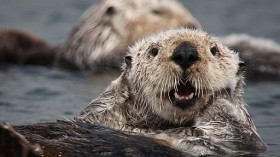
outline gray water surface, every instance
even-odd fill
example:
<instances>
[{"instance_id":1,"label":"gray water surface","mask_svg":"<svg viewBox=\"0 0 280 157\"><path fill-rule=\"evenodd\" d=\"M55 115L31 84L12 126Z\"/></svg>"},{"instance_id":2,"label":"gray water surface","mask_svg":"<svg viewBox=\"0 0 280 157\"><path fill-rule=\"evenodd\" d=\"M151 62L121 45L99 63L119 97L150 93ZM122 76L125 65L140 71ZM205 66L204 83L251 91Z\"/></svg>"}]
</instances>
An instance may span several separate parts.
<instances>
[{"instance_id":1,"label":"gray water surface","mask_svg":"<svg viewBox=\"0 0 280 157\"><path fill-rule=\"evenodd\" d=\"M40 67L25 66L25 67L12 66L0 69L0 122L8 121L15 125L36 123L40 122L53 121L57 119L72 118L74 114L78 112L94 98L98 96L117 75L110 72L106 75L100 75L66 71L54 68L51 69ZM193 15L198 19L205 30L210 33L219 36L228 35L234 33L244 33L256 36L270 38L280 43L280 0L185 0L181 2L193 13ZM53 45L63 42L70 30L77 21L79 17L90 5L97 1L83 0L50 0L46 1L40 0L0 0L0 26L22 29L33 33L41 37ZM280 83L274 82L267 82L251 83L247 82L245 89L245 99L248 105L248 109L256 125L258 131L270 147L268 151L258 156L280 156Z\"/></svg>"}]
</instances>

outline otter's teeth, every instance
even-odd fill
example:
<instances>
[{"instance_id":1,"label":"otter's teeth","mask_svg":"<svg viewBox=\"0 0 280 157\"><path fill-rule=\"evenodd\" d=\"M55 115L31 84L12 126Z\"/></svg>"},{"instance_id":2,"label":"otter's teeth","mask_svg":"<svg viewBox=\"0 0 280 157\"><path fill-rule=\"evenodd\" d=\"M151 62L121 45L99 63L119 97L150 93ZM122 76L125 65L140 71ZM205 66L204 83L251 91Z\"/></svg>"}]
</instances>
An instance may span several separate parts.
<instances>
[{"instance_id":1,"label":"otter's teeth","mask_svg":"<svg viewBox=\"0 0 280 157\"><path fill-rule=\"evenodd\" d=\"M176 93L174 94L176 99L185 100L183 99L188 100L189 100L193 98L194 94L195 93L192 93L188 96L180 96Z\"/></svg>"},{"instance_id":2,"label":"otter's teeth","mask_svg":"<svg viewBox=\"0 0 280 157\"><path fill-rule=\"evenodd\" d=\"M194 94L195 93L191 93L188 97L189 100L193 98Z\"/></svg>"},{"instance_id":3,"label":"otter's teeth","mask_svg":"<svg viewBox=\"0 0 280 157\"><path fill-rule=\"evenodd\" d=\"M176 92L175 94L175 98L177 99L181 99L181 98Z\"/></svg>"}]
</instances>

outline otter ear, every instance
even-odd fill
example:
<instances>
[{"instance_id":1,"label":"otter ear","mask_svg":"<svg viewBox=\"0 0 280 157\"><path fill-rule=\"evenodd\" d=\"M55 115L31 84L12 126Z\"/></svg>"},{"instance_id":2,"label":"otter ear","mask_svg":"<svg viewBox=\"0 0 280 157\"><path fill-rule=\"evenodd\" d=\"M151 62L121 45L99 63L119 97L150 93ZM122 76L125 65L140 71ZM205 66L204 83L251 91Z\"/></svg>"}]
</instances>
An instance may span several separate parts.
<instances>
[{"instance_id":1,"label":"otter ear","mask_svg":"<svg viewBox=\"0 0 280 157\"><path fill-rule=\"evenodd\" d=\"M115 11L115 7L111 6L109 6L105 12L105 14L110 16L114 14L115 14L116 10Z\"/></svg>"},{"instance_id":2,"label":"otter ear","mask_svg":"<svg viewBox=\"0 0 280 157\"><path fill-rule=\"evenodd\" d=\"M246 70L246 64L242 61L240 61L238 65L239 65L238 74L244 73Z\"/></svg>"},{"instance_id":3,"label":"otter ear","mask_svg":"<svg viewBox=\"0 0 280 157\"><path fill-rule=\"evenodd\" d=\"M126 64L128 68L130 68L132 64L132 57L130 56L125 56L125 58L124 59Z\"/></svg>"}]
</instances>

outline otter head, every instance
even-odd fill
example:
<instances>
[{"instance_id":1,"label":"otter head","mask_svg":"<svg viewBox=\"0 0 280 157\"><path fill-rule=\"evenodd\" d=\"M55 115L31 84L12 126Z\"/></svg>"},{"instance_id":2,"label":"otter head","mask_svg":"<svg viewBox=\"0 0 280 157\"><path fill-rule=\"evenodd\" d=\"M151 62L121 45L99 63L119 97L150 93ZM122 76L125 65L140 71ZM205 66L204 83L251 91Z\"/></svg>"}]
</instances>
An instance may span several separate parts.
<instances>
[{"instance_id":1,"label":"otter head","mask_svg":"<svg viewBox=\"0 0 280 157\"><path fill-rule=\"evenodd\" d=\"M184 27L196 29L200 28L198 21L192 16L188 10L183 7L180 3L175 0L123 0L117 1L105 0L102 10L105 11L103 16L106 21L110 24L111 28L115 31L120 35L120 39L127 44L132 43L136 40L146 35L168 29L173 28Z\"/></svg>"},{"instance_id":2,"label":"otter head","mask_svg":"<svg viewBox=\"0 0 280 157\"><path fill-rule=\"evenodd\" d=\"M125 54L127 46L142 37L152 33L159 32L166 29L182 27L195 28L200 28L200 26L196 19L180 4L174 0L120 0L116 1L112 0L104 0L99 4L88 9L82 17L78 25L74 28L67 41L66 46L67 52L65 56L70 59L74 59L77 65L82 68L91 68L95 66L95 63L113 65L116 59L121 59Z\"/></svg>"},{"instance_id":3,"label":"otter head","mask_svg":"<svg viewBox=\"0 0 280 157\"><path fill-rule=\"evenodd\" d=\"M222 45L212 37L202 31L185 29L172 30L148 37L138 42L131 48L126 61L126 74L127 80L130 85L132 94L135 98L135 104L139 106L147 107L153 112L159 116L174 123L186 123L193 119L208 102L214 96L218 94L222 91L230 89L235 90L236 86L240 79L239 72L240 61L237 53Z\"/></svg>"}]
</instances>

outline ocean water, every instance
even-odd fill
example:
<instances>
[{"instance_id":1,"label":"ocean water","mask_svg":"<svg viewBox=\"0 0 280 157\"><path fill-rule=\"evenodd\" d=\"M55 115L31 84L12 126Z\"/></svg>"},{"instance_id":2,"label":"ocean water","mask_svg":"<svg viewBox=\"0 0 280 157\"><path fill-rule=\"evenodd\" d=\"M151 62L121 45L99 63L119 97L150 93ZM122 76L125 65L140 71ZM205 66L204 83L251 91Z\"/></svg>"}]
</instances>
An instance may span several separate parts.
<instances>
[{"instance_id":1,"label":"ocean water","mask_svg":"<svg viewBox=\"0 0 280 157\"><path fill-rule=\"evenodd\" d=\"M0 67L0 122L8 121L16 125L52 121L59 119L72 118L74 114L78 112L88 103L94 98L104 91L108 84L118 76L114 73L98 75L89 73L71 72L55 68L50 68L26 66L26 67L11 66L9 67ZM181 1L200 22L204 29L211 34L218 36L223 36L235 33L244 33L260 37L271 38L280 44L280 1L274 0L213 0L209 1L201 0L183 0ZM70 30L77 21L80 15L93 3L98 1L82 0L50 0L46 1L40 0L0 0L0 26L22 29L41 37L51 44L55 45L63 42ZM245 88L245 101L249 104L247 108L251 115L256 125L258 131L267 143L269 147L266 153L261 154L258 156L280 156L280 82L247 82Z\"/></svg>"}]
</instances>

